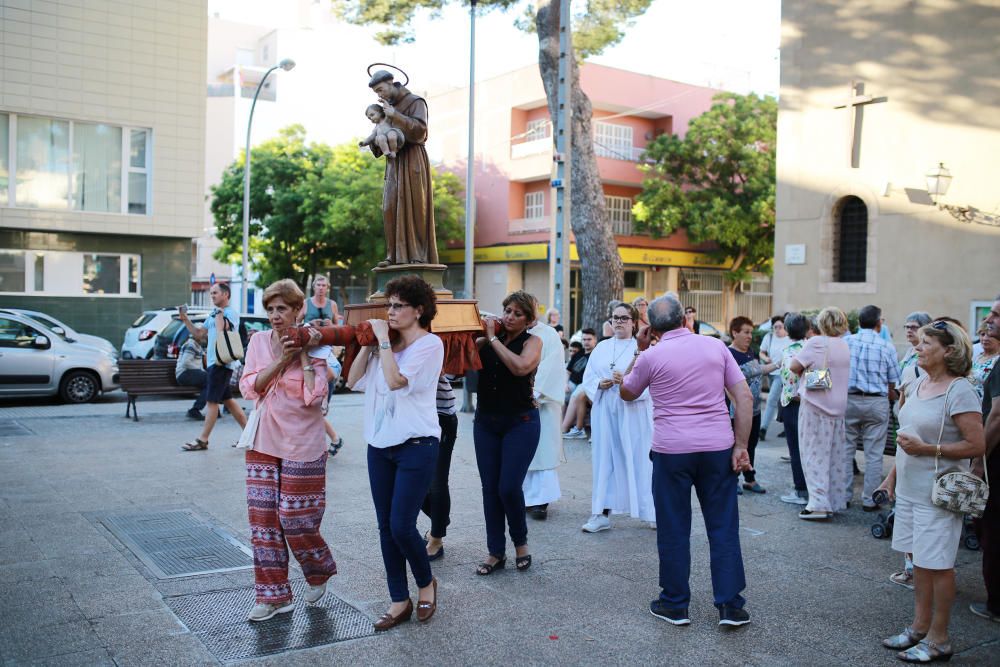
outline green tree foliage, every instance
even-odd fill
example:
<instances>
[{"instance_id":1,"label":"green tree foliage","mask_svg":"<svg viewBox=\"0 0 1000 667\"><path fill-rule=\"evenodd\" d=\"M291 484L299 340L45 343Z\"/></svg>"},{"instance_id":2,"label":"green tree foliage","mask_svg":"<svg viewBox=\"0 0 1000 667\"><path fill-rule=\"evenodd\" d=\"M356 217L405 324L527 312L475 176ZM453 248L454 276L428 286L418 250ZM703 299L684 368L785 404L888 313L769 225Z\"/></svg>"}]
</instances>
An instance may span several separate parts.
<instances>
[{"instance_id":1,"label":"green tree foliage","mask_svg":"<svg viewBox=\"0 0 1000 667\"><path fill-rule=\"evenodd\" d=\"M726 278L732 281L744 280L751 271L769 272L774 250L775 201L775 151L777 104L773 98L724 93L716 96L710 109L691 121L686 136L662 135L648 145L644 156L653 162L643 166L646 177L633 211L637 227L660 237L684 228L693 243L713 243L712 255L721 260L732 259L733 265Z\"/></svg>"},{"instance_id":2,"label":"green tree foliage","mask_svg":"<svg viewBox=\"0 0 1000 667\"><path fill-rule=\"evenodd\" d=\"M578 59L584 59L620 42L624 36L624 29L648 9L653 0L590 0L577 3L573 18L573 41L575 54ZM436 17L450 0L332 0L333 7L338 16L355 25L373 25L381 27L375 38L382 44L411 43L415 38L410 24L418 12L425 11ZM477 2L477 7L487 10L521 10L522 14L515 22L518 28L530 33L536 32L535 17L540 6L546 6L559 0L540 0L536 2L525 2L521 0L488 0ZM468 0L461 0L460 5L469 6Z\"/></svg>"},{"instance_id":3,"label":"green tree foliage","mask_svg":"<svg viewBox=\"0 0 1000 667\"><path fill-rule=\"evenodd\" d=\"M306 143L304 127L295 124L280 131L278 136L252 149L251 186L251 264L259 273L258 283L265 284L283 278L291 278L304 286L309 275L338 267L359 278L368 278L371 268L385 256L382 216L383 160L376 160L368 150L358 150L357 140L333 147L318 143ZM242 156L227 168L220 183L212 189L211 207L222 246L215 256L222 261L238 261L242 248L242 209L244 161ZM451 173L437 173L432 169L436 225L439 245L461 237L464 221L463 194L459 180Z\"/></svg>"}]
</instances>

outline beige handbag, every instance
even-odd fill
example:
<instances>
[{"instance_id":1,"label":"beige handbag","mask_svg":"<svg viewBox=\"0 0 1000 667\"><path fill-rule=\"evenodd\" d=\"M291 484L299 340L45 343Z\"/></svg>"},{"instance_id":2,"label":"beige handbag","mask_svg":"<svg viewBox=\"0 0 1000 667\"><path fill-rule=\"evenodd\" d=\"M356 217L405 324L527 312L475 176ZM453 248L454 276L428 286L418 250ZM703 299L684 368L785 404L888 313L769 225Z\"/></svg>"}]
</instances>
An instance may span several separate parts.
<instances>
[{"instance_id":1,"label":"beige handbag","mask_svg":"<svg viewBox=\"0 0 1000 667\"><path fill-rule=\"evenodd\" d=\"M983 515L989 495L988 473L984 454L984 472L985 480L967 471L953 471L939 474L939 454L935 458L935 480L932 490L932 503L949 511L978 518ZM937 445L940 445L947 416L947 399L956 380L951 383L945 395L942 419Z\"/></svg>"},{"instance_id":2,"label":"beige handbag","mask_svg":"<svg viewBox=\"0 0 1000 667\"><path fill-rule=\"evenodd\" d=\"M807 390L828 390L832 388L832 378L828 366L828 354L830 341L828 340L827 347L824 356L823 367L810 370L805 373L803 377L803 381Z\"/></svg>"},{"instance_id":3,"label":"beige handbag","mask_svg":"<svg viewBox=\"0 0 1000 667\"><path fill-rule=\"evenodd\" d=\"M219 333L216 343L216 357L218 362L227 365L235 361L239 361L243 359L245 354L241 338L238 331L230 330L231 324L227 319L226 324L227 329Z\"/></svg>"}]
</instances>

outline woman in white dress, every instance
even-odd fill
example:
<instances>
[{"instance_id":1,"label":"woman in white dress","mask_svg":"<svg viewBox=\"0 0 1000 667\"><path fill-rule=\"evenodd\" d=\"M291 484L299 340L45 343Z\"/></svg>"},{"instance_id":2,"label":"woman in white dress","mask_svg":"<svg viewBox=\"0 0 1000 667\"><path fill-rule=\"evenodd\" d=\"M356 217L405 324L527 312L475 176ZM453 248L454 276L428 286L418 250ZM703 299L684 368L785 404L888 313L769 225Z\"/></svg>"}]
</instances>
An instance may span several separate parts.
<instances>
[{"instance_id":1,"label":"woman in white dress","mask_svg":"<svg viewBox=\"0 0 1000 667\"><path fill-rule=\"evenodd\" d=\"M619 304L612 311L611 323L614 335L598 344L592 353L583 378L583 386L593 405L591 413L593 482L592 487L592 516L582 528L584 532L593 533L610 529L609 513L627 513L638 519L655 522L655 511L652 496L652 464L649 457L652 435L652 405L647 391L632 403L621 400L619 391L622 379L637 355L637 345L634 337L637 330L638 312L629 304Z\"/></svg>"},{"instance_id":2,"label":"woman in white dress","mask_svg":"<svg viewBox=\"0 0 1000 667\"><path fill-rule=\"evenodd\" d=\"M527 331L542 340L541 360L536 370L533 388L534 398L538 404L540 425L539 443L522 486L528 515L537 520L546 520L548 505L562 496L556 467L564 461L561 423L566 380L564 349L560 335L554 327L542 322L537 322Z\"/></svg>"}]
</instances>

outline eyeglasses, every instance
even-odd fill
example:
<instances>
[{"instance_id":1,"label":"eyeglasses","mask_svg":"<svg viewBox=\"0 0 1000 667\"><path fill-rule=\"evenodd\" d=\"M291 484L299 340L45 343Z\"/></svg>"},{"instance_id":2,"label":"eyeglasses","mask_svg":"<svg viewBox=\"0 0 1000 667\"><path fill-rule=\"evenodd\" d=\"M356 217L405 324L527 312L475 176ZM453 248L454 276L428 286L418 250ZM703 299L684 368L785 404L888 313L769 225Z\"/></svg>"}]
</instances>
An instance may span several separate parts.
<instances>
[{"instance_id":1,"label":"eyeglasses","mask_svg":"<svg viewBox=\"0 0 1000 667\"><path fill-rule=\"evenodd\" d=\"M391 311L398 311L403 309L407 307L412 307L411 304L400 302L389 302L387 305L387 309Z\"/></svg>"},{"instance_id":2,"label":"eyeglasses","mask_svg":"<svg viewBox=\"0 0 1000 667\"><path fill-rule=\"evenodd\" d=\"M629 316L614 316L611 318L613 322L625 322L630 321L633 319Z\"/></svg>"},{"instance_id":3,"label":"eyeglasses","mask_svg":"<svg viewBox=\"0 0 1000 667\"><path fill-rule=\"evenodd\" d=\"M694 314L697 312L693 309L686 309L685 312L685 314Z\"/></svg>"},{"instance_id":4,"label":"eyeglasses","mask_svg":"<svg viewBox=\"0 0 1000 667\"><path fill-rule=\"evenodd\" d=\"M921 325L915 324L906 324L905 326L904 324L904 329L908 331L915 331L919 329Z\"/></svg>"}]
</instances>

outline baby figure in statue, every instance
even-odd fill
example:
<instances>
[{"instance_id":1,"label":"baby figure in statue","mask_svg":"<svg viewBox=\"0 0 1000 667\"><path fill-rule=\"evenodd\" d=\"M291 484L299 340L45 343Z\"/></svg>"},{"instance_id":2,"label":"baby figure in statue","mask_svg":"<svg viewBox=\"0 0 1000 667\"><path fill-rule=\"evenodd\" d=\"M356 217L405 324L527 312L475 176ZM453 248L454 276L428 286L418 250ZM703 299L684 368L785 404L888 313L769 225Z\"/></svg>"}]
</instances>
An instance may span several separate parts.
<instances>
[{"instance_id":1,"label":"baby figure in statue","mask_svg":"<svg viewBox=\"0 0 1000 667\"><path fill-rule=\"evenodd\" d=\"M378 104L371 104L366 108L365 115L375 126L371 134L364 141L359 142L359 146L376 146L380 152L390 158L395 158L398 151L403 147L405 140L402 131L392 126L386 116L384 109Z\"/></svg>"}]
</instances>

